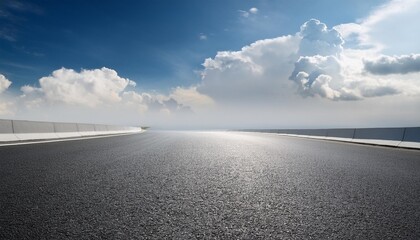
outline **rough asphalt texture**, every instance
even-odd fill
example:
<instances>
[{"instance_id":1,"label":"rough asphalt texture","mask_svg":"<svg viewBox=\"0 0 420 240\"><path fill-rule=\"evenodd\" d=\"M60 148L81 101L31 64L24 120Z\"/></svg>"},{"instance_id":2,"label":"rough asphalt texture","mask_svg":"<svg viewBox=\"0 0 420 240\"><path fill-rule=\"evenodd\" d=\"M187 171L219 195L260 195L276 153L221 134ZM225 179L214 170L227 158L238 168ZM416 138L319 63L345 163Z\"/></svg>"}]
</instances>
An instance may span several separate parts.
<instances>
[{"instance_id":1,"label":"rough asphalt texture","mask_svg":"<svg viewBox=\"0 0 420 240\"><path fill-rule=\"evenodd\" d=\"M420 239L420 151L369 146L280 136L269 134L233 132L149 132L141 134L108 138L18 146L0 147L0 239L242 239Z\"/></svg>"}]
</instances>

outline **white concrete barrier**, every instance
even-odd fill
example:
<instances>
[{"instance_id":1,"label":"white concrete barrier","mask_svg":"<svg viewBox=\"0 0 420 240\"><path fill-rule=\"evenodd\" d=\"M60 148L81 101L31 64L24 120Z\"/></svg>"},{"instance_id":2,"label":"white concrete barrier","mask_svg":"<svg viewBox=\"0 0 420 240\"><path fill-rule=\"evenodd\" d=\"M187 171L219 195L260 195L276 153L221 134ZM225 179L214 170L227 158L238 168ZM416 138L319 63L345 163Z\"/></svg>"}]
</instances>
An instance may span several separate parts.
<instances>
[{"instance_id":1,"label":"white concrete barrier","mask_svg":"<svg viewBox=\"0 0 420 240\"><path fill-rule=\"evenodd\" d=\"M76 123L54 123L54 127L56 134L59 138L63 138L80 137L82 136L78 130L78 127Z\"/></svg>"},{"instance_id":2,"label":"white concrete barrier","mask_svg":"<svg viewBox=\"0 0 420 240\"><path fill-rule=\"evenodd\" d=\"M311 136L312 138L319 139L325 139L327 135L327 130L325 129L302 129L297 131L297 134L302 135Z\"/></svg>"},{"instance_id":3,"label":"white concrete barrier","mask_svg":"<svg viewBox=\"0 0 420 240\"><path fill-rule=\"evenodd\" d=\"M110 134L108 131L107 125L99 124L95 124L94 127L96 136L97 135L101 135Z\"/></svg>"},{"instance_id":4,"label":"white concrete barrier","mask_svg":"<svg viewBox=\"0 0 420 240\"><path fill-rule=\"evenodd\" d=\"M284 130L277 130L277 134L287 136L302 137L316 139L326 139L327 134L327 130L325 129L286 129Z\"/></svg>"},{"instance_id":5,"label":"white concrete barrier","mask_svg":"<svg viewBox=\"0 0 420 240\"><path fill-rule=\"evenodd\" d=\"M13 141L17 141L18 139L14 133L13 130L13 124L11 120L0 120L0 142L6 142Z\"/></svg>"},{"instance_id":6,"label":"white concrete barrier","mask_svg":"<svg viewBox=\"0 0 420 240\"><path fill-rule=\"evenodd\" d=\"M410 128L405 128L404 137L402 141L398 146L400 147L411 148L420 148L420 127L412 127Z\"/></svg>"},{"instance_id":7,"label":"white concrete barrier","mask_svg":"<svg viewBox=\"0 0 420 240\"><path fill-rule=\"evenodd\" d=\"M94 124L87 124L79 123L77 124L79 132L81 135L82 136L92 136L96 135L95 128Z\"/></svg>"},{"instance_id":8,"label":"white concrete barrier","mask_svg":"<svg viewBox=\"0 0 420 240\"><path fill-rule=\"evenodd\" d=\"M133 127L133 129L129 127L120 126L116 125L108 125L107 128L110 134L114 134L129 133L136 132L132 130L134 129Z\"/></svg>"},{"instance_id":9,"label":"white concrete barrier","mask_svg":"<svg viewBox=\"0 0 420 240\"><path fill-rule=\"evenodd\" d=\"M117 128L118 130L118 126L112 125L107 125L106 128L107 126L107 131L111 134L116 134L118 133Z\"/></svg>"},{"instance_id":10,"label":"white concrete barrier","mask_svg":"<svg viewBox=\"0 0 420 240\"><path fill-rule=\"evenodd\" d=\"M140 127L126 127L126 130L125 131L132 133L138 133L142 131L142 128Z\"/></svg>"},{"instance_id":11,"label":"white concrete barrier","mask_svg":"<svg viewBox=\"0 0 420 240\"><path fill-rule=\"evenodd\" d=\"M30 121L16 120L12 120L13 126L13 130L16 137L20 140L32 140L47 139L51 139L58 138L57 134L55 132L54 128L54 124L51 122L42 122Z\"/></svg>"},{"instance_id":12,"label":"white concrete barrier","mask_svg":"<svg viewBox=\"0 0 420 240\"><path fill-rule=\"evenodd\" d=\"M141 127L129 127L98 124L68 123L46 122L33 121L15 120L4 120L0 119L0 142L3 143L18 141L35 140L60 139L63 138L75 138L88 136L109 135L115 134L134 133L141 132Z\"/></svg>"},{"instance_id":13,"label":"white concrete barrier","mask_svg":"<svg viewBox=\"0 0 420 240\"><path fill-rule=\"evenodd\" d=\"M343 141L347 142L352 141L355 133L355 129L327 129L327 135L326 139L330 140Z\"/></svg>"},{"instance_id":14,"label":"white concrete barrier","mask_svg":"<svg viewBox=\"0 0 420 240\"><path fill-rule=\"evenodd\" d=\"M415 148L420 149L420 127L412 127L410 128L371 128L349 129L279 129L275 131L271 130L244 130L251 132L276 132L280 135L298 137L339 141L387 146L410 148Z\"/></svg>"}]
</instances>

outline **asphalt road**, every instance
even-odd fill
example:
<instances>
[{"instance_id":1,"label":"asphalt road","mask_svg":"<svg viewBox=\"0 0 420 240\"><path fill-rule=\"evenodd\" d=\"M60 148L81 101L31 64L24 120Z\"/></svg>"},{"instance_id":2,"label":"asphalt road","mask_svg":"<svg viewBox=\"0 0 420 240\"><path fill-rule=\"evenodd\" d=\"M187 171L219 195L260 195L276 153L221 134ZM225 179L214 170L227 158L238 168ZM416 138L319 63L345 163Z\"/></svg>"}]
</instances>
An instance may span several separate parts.
<instances>
[{"instance_id":1,"label":"asphalt road","mask_svg":"<svg viewBox=\"0 0 420 240\"><path fill-rule=\"evenodd\" d=\"M360 145L280 136L269 134L233 132L160 132L149 131L141 134L98 139L16 146L0 147L0 239L222 239L420 239L420 151Z\"/></svg>"}]
</instances>

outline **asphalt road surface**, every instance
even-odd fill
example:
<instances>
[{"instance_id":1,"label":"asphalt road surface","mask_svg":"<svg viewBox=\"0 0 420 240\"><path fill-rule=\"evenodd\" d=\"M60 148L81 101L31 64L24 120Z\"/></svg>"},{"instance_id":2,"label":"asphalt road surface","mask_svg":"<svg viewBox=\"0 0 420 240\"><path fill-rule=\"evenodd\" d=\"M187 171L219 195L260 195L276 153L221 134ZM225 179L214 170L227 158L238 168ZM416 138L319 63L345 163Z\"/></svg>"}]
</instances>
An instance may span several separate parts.
<instances>
[{"instance_id":1,"label":"asphalt road surface","mask_svg":"<svg viewBox=\"0 0 420 240\"><path fill-rule=\"evenodd\" d=\"M141 134L97 139L16 146L0 147L0 239L243 239L420 239L420 151L351 144L280 136L272 134L229 132L169 132L149 131Z\"/></svg>"}]
</instances>

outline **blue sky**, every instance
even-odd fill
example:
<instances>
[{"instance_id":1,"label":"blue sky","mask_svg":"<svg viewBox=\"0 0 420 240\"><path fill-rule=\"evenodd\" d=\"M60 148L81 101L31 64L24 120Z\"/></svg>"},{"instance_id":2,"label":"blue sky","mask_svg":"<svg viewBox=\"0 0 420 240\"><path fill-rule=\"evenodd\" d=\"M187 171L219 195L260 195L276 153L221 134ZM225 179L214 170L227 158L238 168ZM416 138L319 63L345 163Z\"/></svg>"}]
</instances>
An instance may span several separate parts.
<instances>
[{"instance_id":1,"label":"blue sky","mask_svg":"<svg viewBox=\"0 0 420 240\"><path fill-rule=\"evenodd\" d=\"M193 70L200 70L203 59L214 56L220 50L236 50L257 40L295 33L301 24L311 18L317 18L330 25L353 21L367 14L374 6L384 1L325 1L278 1L268 0L256 1L250 0L212 1L196 0L174 1L164 0L146 1L43 1L2 1L1 6L2 11L10 15L2 18L2 30L0 71L14 82L13 89L25 84L34 84L43 76L49 75L53 70L63 67L79 70L106 67L117 70L120 75L133 79L143 88L167 91L171 87L179 85L188 85L200 79ZM260 11L245 19L240 11L248 11L252 6ZM207 38L200 40L200 36Z\"/></svg>"},{"instance_id":2,"label":"blue sky","mask_svg":"<svg viewBox=\"0 0 420 240\"><path fill-rule=\"evenodd\" d=\"M420 123L420 46L415 39L419 39L420 0L363 0L335 1L331 0L309 1L244 0L218 1L191 0L179 1L162 0L138 1L40 1L4 0L0 3L0 118L133 124L139 123L165 128L291 127L411 126Z\"/></svg>"}]
</instances>

